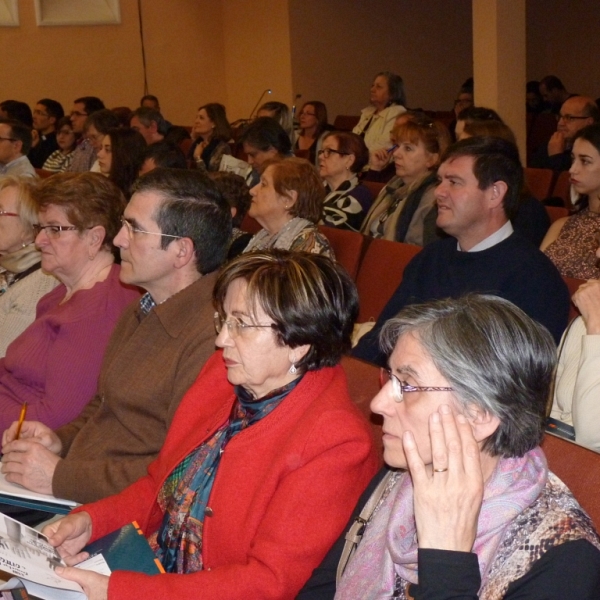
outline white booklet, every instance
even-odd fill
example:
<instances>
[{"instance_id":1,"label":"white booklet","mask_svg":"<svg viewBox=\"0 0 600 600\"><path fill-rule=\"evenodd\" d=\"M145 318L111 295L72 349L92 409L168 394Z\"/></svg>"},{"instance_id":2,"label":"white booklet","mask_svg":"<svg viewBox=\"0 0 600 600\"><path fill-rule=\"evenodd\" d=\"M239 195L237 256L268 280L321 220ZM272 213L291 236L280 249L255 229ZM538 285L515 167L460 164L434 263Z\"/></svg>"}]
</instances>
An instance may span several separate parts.
<instances>
[{"instance_id":1,"label":"white booklet","mask_svg":"<svg viewBox=\"0 0 600 600\"><path fill-rule=\"evenodd\" d=\"M4 474L0 473L0 494L3 495L46 503L63 505L67 507L75 507L79 505L77 502L65 499L57 498L51 495L34 492L27 489L17 484L8 482L5 478Z\"/></svg>"},{"instance_id":2,"label":"white booklet","mask_svg":"<svg viewBox=\"0 0 600 600\"><path fill-rule=\"evenodd\" d=\"M45 600L85 600L86 596L80 586L76 583L61 577L55 573L56 566L65 566L57 551L49 542L45 535L7 516L0 513L0 571L8 574L13 577L7 582L0 585L0 590L24 586L29 593ZM77 567L96 571L109 576L110 570L102 556L98 555L78 564Z\"/></svg>"}]
</instances>

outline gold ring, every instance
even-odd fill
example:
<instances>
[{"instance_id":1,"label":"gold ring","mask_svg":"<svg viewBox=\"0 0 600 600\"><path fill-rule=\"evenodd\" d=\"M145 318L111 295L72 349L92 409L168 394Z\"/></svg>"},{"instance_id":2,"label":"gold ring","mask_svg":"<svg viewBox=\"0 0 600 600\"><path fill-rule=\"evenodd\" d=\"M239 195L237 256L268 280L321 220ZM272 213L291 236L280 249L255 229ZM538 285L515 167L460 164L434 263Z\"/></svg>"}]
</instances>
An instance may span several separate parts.
<instances>
[{"instance_id":1,"label":"gold ring","mask_svg":"<svg viewBox=\"0 0 600 600\"><path fill-rule=\"evenodd\" d=\"M448 471L448 470L447 466L446 468L438 469L434 469L434 472L440 473Z\"/></svg>"}]
</instances>

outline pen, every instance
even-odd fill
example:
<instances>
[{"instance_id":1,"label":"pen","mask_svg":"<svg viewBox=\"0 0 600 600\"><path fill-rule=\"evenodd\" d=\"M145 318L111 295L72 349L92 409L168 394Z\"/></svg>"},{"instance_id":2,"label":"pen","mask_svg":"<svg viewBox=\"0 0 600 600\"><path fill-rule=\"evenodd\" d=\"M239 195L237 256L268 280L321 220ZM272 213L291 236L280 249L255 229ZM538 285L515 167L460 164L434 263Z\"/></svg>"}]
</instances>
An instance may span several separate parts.
<instances>
[{"instance_id":1,"label":"pen","mask_svg":"<svg viewBox=\"0 0 600 600\"><path fill-rule=\"evenodd\" d=\"M21 429L27 413L27 402L25 401L22 406L17 426L16 436L15 439L18 440L20 435Z\"/></svg>"},{"instance_id":2,"label":"pen","mask_svg":"<svg viewBox=\"0 0 600 600\"><path fill-rule=\"evenodd\" d=\"M391 154L394 150L398 148L398 145L396 144L386 150L388 154Z\"/></svg>"}]
</instances>

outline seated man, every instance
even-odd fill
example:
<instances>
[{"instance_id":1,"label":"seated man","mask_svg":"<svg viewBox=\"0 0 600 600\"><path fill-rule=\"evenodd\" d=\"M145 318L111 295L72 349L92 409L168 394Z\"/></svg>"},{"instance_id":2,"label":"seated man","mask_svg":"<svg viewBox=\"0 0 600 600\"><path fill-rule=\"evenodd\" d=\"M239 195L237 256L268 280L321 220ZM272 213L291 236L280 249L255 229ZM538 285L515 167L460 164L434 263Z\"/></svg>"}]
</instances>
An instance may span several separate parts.
<instances>
[{"instance_id":1,"label":"seated man","mask_svg":"<svg viewBox=\"0 0 600 600\"><path fill-rule=\"evenodd\" d=\"M37 177L35 170L27 157L31 145L32 139L31 129L20 121L4 119L0 119L0 176L8 175Z\"/></svg>"},{"instance_id":2,"label":"seated man","mask_svg":"<svg viewBox=\"0 0 600 600\"><path fill-rule=\"evenodd\" d=\"M163 140L167 129L165 121L159 111L145 107L140 107L133 112L130 119L130 127L140 133L144 138L147 144L151 144Z\"/></svg>"},{"instance_id":3,"label":"seated man","mask_svg":"<svg viewBox=\"0 0 600 600\"><path fill-rule=\"evenodd\" d=\"M82 136L75 151L71 164L67 170L71 172L85 172L90 171L93 164L96 159L96 152L90 140L84 136L86 121L89 116L95 112L105 108L104 103L97 97L90 96L78 98L74 102L73 108L70 114L73 131L76 135Z\"/></svg>"},{"instance_id":4,"label":"seated man","mask_svg":"<svg viewBox=\"0 0 600 600\"><path fill-rule=\"evenodd\" d=\"M437 225L452 237L434 242L424 248L406 267L402 281L382 312L374 328L362 338L352 352L356 357L384 366L386 361L377 344L380 329L387 320L393 317L406 305L450 297L457 298L468 292L488 293L508 299L549 329L557 343L568 322L569 292L556 268L542 252L527 240L514 232L510 220L518 205L523 176L517 148L501 138L475 137L458 142L448 149L438 170L440 182L436 190L438 210Z\"/></svg>"},{"instance_id":5,"label":"seated man","mask_svg":"<svg viewBox=\"0 0 600 600\"><path fill-rule=\"evenodd\" d=\"M137 181L131 201L125 209L122 229L114 240L121 253L121 280L148 290L140 301L127 309L118 323L107 348L99 378L97 393L76 420L54 432L37 422L24 422L19 441L15 441L15 424L4 433L2 471L9 480L36 491L82 502L90 502L118 492L145 474L147 465L157 456L179 402L215 348L214 312L211 297L217 270L225 259L231 234L231 215L227 204L206 175L195 171L157 169Z\"/></svg>"},{"instance_id":6,"label":"seated man","mask_svg":"<svg viewBox=\"0 0 600 600\"><path fill-rule=\"evenodd\" d=\"M24 102L13 100L6 100L1 102L0 103L0 118L4 119L17 120L31 128L33 128L33 116L30 107Z\"/></svg>"},{"instance_id":7,"label":"seated man","mask_svg":"<svg viewBox=\"0 0 600 600\"><path fill-rule=\"evenodd\" d=\"M147 94L142 97L140 101L140 107L147 107L160 112L160 105L159 100L156 95Z\"/></svg>"},{"instance_id":8,"label":"seated man","mask_svg":"<svg viewBox=\"0 0 600 600\"><path fill-rule=\"evenodd\" d=\"M145 152L144 151L142 166L140 170L140 176L149 172L157 168L168 168L187 169L188 165L185 155L179 146L165 141L160 141L148 145Z\"/></svg>"},{"instance_id":9,"label":"seated man","mask_svg":"<svg viewBox=\"0 0 600 600\"><path fill-rule=\"evenodd\" d=\"M38 101L33 112L33 123L34 133L32 145L28 155L29 160L35 168L41 169L49 156L59 148L56 137L56 130L58 121L64 117L64 111L62 105L58 102L51 99L45 98Z\"/></svg>"},{"instance_id":10,"label":"seated man","mask_svg":"<svg viewBox=\"0 0 600 600\"><path fill-rule=\"evenodd\" d=\"M532 158L529 166L536 168L547 168L556 171L567 171L571 166L571 153L574 137L579 130L588 125L600 122L600 110L593 99L585 96L572 96L564 102L558 115L557 131L552 135L547 145L541 146Z\"/></svg>"}]
</instances>

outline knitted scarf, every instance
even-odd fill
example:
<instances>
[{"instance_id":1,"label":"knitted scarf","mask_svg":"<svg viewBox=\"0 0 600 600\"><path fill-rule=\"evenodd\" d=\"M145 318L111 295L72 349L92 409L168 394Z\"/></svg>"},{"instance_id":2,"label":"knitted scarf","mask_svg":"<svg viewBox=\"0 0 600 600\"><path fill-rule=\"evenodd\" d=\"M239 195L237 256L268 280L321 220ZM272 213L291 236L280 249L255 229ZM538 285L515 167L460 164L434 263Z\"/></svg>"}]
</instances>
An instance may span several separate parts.
<instances>
[{"instance_id":1,"label":"knitted scarf","mask_svg":"<svg viewBox=\"0 0 600 600\"><path fill-rule=\"evenodd\" d=\"M36 249L35 244L32 242L13 252L0 256L0 267L5 270L0 275L0 294L4 293L10 286L21 278L19 274L28 274L38 268L41 260L41 253Z\"/></svg>"},{"instance_id":2,"label":"knitted scarf","mask_svg":"<svg viewBox=\"0 0 600 600\"><path fill-rule=\"evenodd\" d=\"M267 230L263 229L253 236L243 253L254 251L260 251L275 248L289 250L297 236L305 229L314 225L306 219L298 217L294 217L275 234L270 234Z\"/></svg>"}]
</instances>

